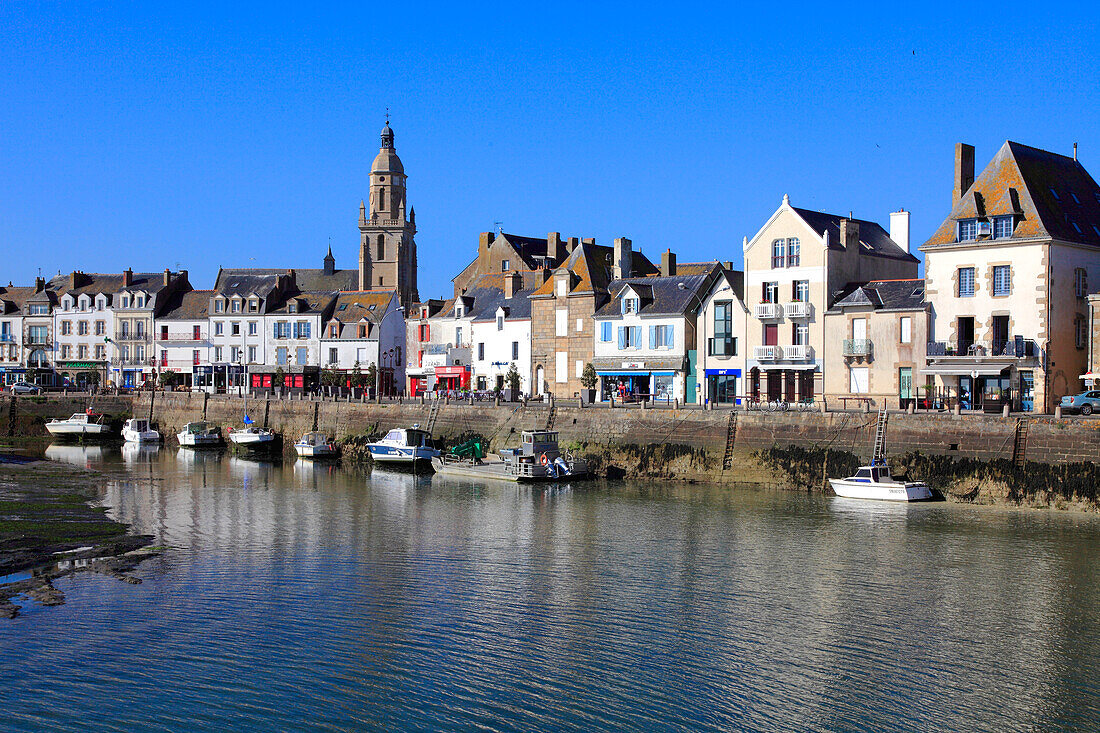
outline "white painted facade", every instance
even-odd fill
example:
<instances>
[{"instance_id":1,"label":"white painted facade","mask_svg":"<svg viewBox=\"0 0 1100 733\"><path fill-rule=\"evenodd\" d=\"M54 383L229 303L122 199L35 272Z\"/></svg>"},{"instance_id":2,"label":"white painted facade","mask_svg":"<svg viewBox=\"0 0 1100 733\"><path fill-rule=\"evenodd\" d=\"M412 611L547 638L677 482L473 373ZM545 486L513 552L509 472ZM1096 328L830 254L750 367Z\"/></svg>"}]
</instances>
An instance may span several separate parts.
<instances>
[{"instance_id":1,"label":"white painted facade","mask_svg":"<svg viewBox=\"0 0 1100 733\"><path fill-rule=\"evenodd\" d=\"M507 388L504 378L514 362L520 375L520 391L526 394L530 392L531 382L531 318L508 319L504 307L498 307L492 321L475 321L471 322L472 334L471 354L472 358L474 389L495 389L498 382Z\"/></svg>"},{"instance_id":2,"label":"white painted facade","mask_svg":"<svg viewBox=\"0 0 1100 733\"><path fill-rule=\"evenodd\" d=\"M105 369L109 359L114 359L116 346L107 340L116 340L116 320L111 304L111 297L103 293L92 294L82 293L75 297L70 292L61 295L53 314L53 328L56 344L55 357L58 363L58 369L65 369L65 362L87 363L96 362L96 369Z\"/></svg>"},{"instance_id":3,"label":"white painted facade","mask_svg":"<svg viewBox=\"0 0 1100 733\"><path fill-rule=\"evenodd\" d=\"M721 404L732 404L745 393L745 329L750 316L735 281L735 273L726 271L713 285L702 299L697 320L696 403L715 402Z\"/></svg>"}]
</instances>

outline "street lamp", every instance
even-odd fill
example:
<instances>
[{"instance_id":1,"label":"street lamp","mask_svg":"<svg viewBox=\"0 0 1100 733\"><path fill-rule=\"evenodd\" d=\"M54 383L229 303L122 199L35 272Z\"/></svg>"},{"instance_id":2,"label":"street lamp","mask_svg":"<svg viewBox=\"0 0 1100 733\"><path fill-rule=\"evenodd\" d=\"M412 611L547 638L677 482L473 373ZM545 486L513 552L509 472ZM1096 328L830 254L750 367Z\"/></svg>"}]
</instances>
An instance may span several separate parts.
<instances>
[{"instance_id":1,"label":"street lamp","mask_svg":"<svg viewBox=\"0 0 1100 733\"><path fill-rule=\"evenodd\" d=\"M379 362L381 362L381 357L384 355L382 349L382 328L385 321L389 316L395 313L405 313L405 307L400 305L396 308L389 311L379 320L378 327L378 336ZM381 373L376 375L376 397L378 402L381 402L381 391L380 387ZM392 357L396 351L392 348L388 350Z\"/></svg>"}]
</instances>

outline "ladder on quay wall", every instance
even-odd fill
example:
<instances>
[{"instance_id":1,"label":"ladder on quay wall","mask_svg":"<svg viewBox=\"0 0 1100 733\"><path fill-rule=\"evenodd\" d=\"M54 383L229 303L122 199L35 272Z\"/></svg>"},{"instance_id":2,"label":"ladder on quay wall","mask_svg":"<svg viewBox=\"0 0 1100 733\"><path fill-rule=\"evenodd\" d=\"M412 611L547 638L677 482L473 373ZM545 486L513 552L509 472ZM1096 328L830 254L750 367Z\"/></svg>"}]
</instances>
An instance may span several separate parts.
<instances>
[{"instance_id":1,"label":"ladder on quay wall","mask_svg":"<svg viewBox=\"0 0 1100 733\"><path fill-rule=\"evenodd\" d=\"M429 414L426 426L426 430L430 436L433 432L438 415L440 406L440 399L434 399L431 403Z\"/></svg>"},{"instance_id":2,"label":"ladder on quay wall","mask_svg":"<svg viewBox=\"0 0 1100 733\"><path fill-rule=\"evenodd\" d=\"M550 409L547 418L545 430L549 431L553 429L554 424L556 416L556 401L551 403Z\"/></svg>"},{"instance_id":3,"label":"ladder on quay wall","mask_svg":"<svg viewBox=\"0 0 1100 733\"><path fill-rule=\"evenodd\" d=\"M16 396L13 393L10 397L8 418L7 433L8 436L13 436L15 428Z\"/></svg>"},{"instance_id":4,"label":"ladder on quay wall","mask_svg":"<svg viewBox=\"0 0 1100 733\"><path fill-rule=\"evenodd\" d=\"M880 412L878 418L872 458L872 465L877 465L885 462L886 454L886 440L888 420L888 413L885 407Z\"/></svg>"},{"instance_id":5,"label":"ladder on quay wall","mask_svg":"<svg viewBox=\"0 0 1100 733\"><path fill-rule=\"evenodd\" d=\"M727 437L725 451L723 459L723 471L732 469L737 423L737 411L731 409L727 427Z\"/></svg>"},{"instance_id":6,"label":"ladder on quay wall","mask_svg":"<svg viewBox=\"0 0 1100 733\"><path fill-rule=\"evenodd\" d=\"M1013 453L1013 465L1017 468L1024 468L1026 461L1026 452L1029 424L1029 419L1022 417L1017 419L1015 433Z\"/></svg>"}]
</instances>

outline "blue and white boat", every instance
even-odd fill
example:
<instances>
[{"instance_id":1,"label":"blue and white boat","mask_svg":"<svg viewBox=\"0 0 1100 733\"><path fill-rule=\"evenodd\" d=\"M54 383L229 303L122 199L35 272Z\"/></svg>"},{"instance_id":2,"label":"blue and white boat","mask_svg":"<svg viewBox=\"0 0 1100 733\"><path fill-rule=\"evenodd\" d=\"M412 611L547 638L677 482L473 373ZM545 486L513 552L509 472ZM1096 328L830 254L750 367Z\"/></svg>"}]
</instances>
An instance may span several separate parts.
<instances>
[{"instance_id":1,"label":"blue and white boat","mask_svg":"<svg viewBox=\"0 0 1100 733\"><path fill-rule=\"evenodd\" d=\"M931 500L932 496L930 489L923 481L899 481L893 478L889 466L883 463L860 467L854 476L841 479L829 479L830 484L838 497L907 502Z\"/></svg>"},{"instance_id":2,"label":"blue and white boat","mask_svg":"<svg viewBox=\"0 0 1100 733\"><path fill-rule=\"evenodd\" d=\"M381 440L367 444L369 450L374 461L382 464L396 464L411 465L421 462L429 462L435 457L439 456L439 451L431 446L431 436L428 431L420 429L418 424L411 428L390 430Z\"/></svg>"}]
</instances>

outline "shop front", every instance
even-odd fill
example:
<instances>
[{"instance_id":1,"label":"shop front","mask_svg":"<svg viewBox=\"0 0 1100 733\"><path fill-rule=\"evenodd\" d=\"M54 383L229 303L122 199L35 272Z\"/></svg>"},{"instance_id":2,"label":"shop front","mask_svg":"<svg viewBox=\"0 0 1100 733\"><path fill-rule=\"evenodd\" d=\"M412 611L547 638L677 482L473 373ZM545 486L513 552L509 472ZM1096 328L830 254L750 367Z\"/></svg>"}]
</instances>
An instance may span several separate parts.
<instances>
[{"instance_id":1,"label":"shop front","mask_svg":"<svg viewBox=\"0 0 1100 733\"><path fill-rule=\"evenodd\" d=\"M739 391L742 373L741 369L727 368L729 369L705 369L706 385L705 401L721 404L740 404Z\"/></svg>"},{"instance_id":2,"label":"shop front","mask_svg":"<svg viewBox=\"0 0 1100 733\"><path fill-rule=\"evenodd\" d=\"M786 367L780 366L754 367L749 371L748 386L749 396L757 400L795 402L812 401L817 391L815 381L822 377L815 367L808 368L800 365Z\"/></svg>"},{"instance_id":3,"label":"shop front","mask_svg":"<svg viewBox=\"0 0 1100 733\"><path fill-rule=\"evenodd\" d=\"M625 361L611 357L597 357L592 361L599 380L599 400L608 401L612 398L623 403L650 401L671 403L676 400L683 400L684 372L684 359L680 357L653 358L642 361Z\"/></svg>"},{"instance_id":4,"label":"shop front","mask_svg":"<svg viewBox=\"0 0 1100 733\"><path fill-rule=\"evenodd\" d=\"M57 370L65 376L70 384L79 389L85 390L96 387L105 373L108 366L106 362L96 361L58 361Z\"/></svg>"},{"instance_id":5,"label":"shop front","mask_svg":"<svg viewBox=\"0 0 1100 733\"><path fill-rule=\"evenodd\" d=\"M27 369L20 367L0 367L0 385L8 385L22 381L27 381Z\"/></svg>"},{"instance_id":6,"label":"shop front","mask_svg":"<svg viewBox=\"0 0 1100 733\"><path fill-rule=\"evenodd\" d=\"M1019 370L1008 364L974 363L948 365L934 364L925 368L926 375L938 377L941 385L926 400L940 407L953 408L957 403L962 410L982 410L999 413L1007 403L1013 410L1034 411L1034 372L1030 370Z\"/></svg>"},{"instance_id":7,"label":"shop front","mask_svg":"<svg viewBox=\"0 0 1100 733\"><path fill-rule=\"evenodd\" d=\"M297 394L302 392L315 390L320 384L320 367L308 365L304 366L290 366L273 368L265 365L249 366L248 373L249 388L252 393L258 393L269 392L279 387L285 392Z\"/></svg>"},{"instance_id":8,"label":"shop front","mask_svg":"<svg viewBox=\"0 0 1100 733\"><path fill-rule=\"evenodd\" d=\"M468 366L460 365L453 365L449 366L435 366L435 373L436 381L434 389L444 391L466 391L470 389L471 381L471 374Z\"/></svg>"},{"instance_id":9,"label":"shop front","mask_svg":"<svg viewBox=\"0 0 1100 733\"><path fill-rule=\"evenodd\" d=\"M193 373L192 388L197 391L205 391L212 394L221 394L229 392L239 392L243 389L245 382L245 367L238 364L215 364L213 365L197 365L193 367Z\"/></svg>"}]
</instances>

